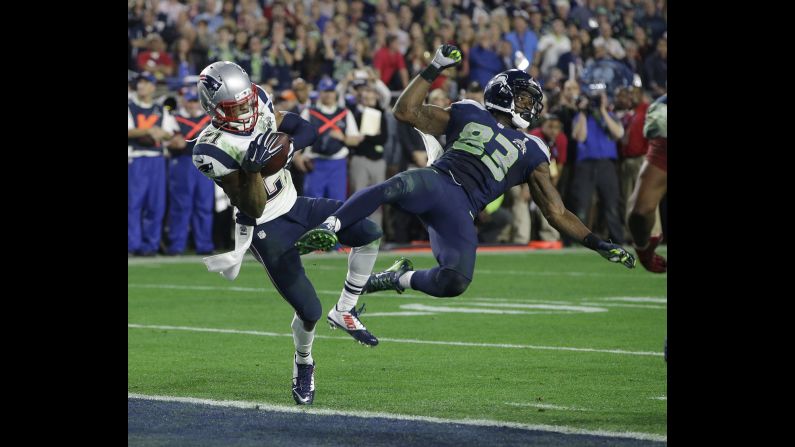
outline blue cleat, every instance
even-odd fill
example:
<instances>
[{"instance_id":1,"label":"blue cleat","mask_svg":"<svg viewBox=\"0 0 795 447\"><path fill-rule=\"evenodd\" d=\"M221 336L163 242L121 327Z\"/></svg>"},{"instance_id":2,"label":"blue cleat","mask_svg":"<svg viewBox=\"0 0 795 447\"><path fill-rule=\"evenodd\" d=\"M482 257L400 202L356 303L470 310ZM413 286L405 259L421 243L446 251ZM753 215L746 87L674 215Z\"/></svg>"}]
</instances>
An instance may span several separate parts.
<instances>
[{"instance_id":1,"label":"blue cleat","mask_svg":"<svg viewBox=\"0 0 795 447\"><path fill-rule=\"evenodd\" d=\"M310 364L299 364L294 358L294 364L292 384L292 395L297 405L311 405L314 399L315 389L314 377L315 363Z\"/></svg>"}]
</instances>

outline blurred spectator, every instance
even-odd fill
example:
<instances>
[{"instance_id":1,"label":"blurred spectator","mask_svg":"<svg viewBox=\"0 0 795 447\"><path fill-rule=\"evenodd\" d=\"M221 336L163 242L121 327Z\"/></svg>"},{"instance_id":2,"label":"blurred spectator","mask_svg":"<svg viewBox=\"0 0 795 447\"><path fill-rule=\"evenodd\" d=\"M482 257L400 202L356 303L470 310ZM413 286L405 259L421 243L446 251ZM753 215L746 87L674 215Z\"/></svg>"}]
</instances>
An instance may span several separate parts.
<instances>
[{"instance_id":1,"label":"blurred spectator","mask_svg":"<svg viewBox=\"0 0 795 447\"><path fill-rule=\"evenodd\" d=\"M177 18L182 11L187 11L187 6L181 3L177 0L160 0L158 8L158 12L165 15L168 23L172 23L176 22Z\"/></svg>"},{"instance_id":2,"label":"blurred spectator","mask_svg":"<svg viewBox=\"0 0 795 447\"><path fill-rule=\"evenodd\" d=\"M522 10L518 10L514 13L513 22L513 30L505 35L504 39L511 43L513 53L520 52L532 63L534 60L539 38L535 32L528 28L528 14Z\"/></svg>"},{"instance_id":3,"label":"blurred spectator","mask_svg":"<svg viewBox=\"0 0 795 447\"><path fill-rule=\"evenodd\" d=\"M361 79L353 82L357 92L357 104L353 113L364 138L357 144L350 144L353 152L350 163L350 173L351 193L385 181L386 163L384 159L384 146L388 137L388 131L385 111L380 108L378 102L378 94L374 88L368 85L366 80ZM381 207L369 217L381 227L383 222Z\"/></svg>"},{"instance_id":4,"label":"blurred spectator","mask_svg":"<svg viewBox=\"0 0 795 447\"><path fill-rule=\"evenodd\" d=\"M387 34L396 37L396 50L402 54L405 54L408 49L410 44L410 40L408 32L400 28L400 26L397 15L393 11L389 11L385 16L385 22Z\"/></svg>"},{"instance_id":5,"label":"blurred spectator","mask_svg":"<svg viewBox=\"0 0 795 447\"><path fill-rule=\"evenodd\" d=\"M305 80L301 78L298 78L292 81L292 89L296 96L297 103L294 109L289 111L299 114L303 113L303 111L311 105L309 97L309 86Z\"/></svg>"},{"instance_id":6,"label":"blurred spectator","mask_svg":"<svg viewBox=\"0 0 795 447\"><path fill-rule=\"evenodd\" d=\"M666 93L667 89L667 35L664 34L658 41L656 47L656 52L646 59L644 66L645 80L644 84L652 91L655 98Z\"/></svg>"},{"instance_id":7,"label":"blurred spectator","mask_svg":"<svg viewBox=\"0 0 795 447\"><path fill-rule=\"evenodd\" d=\"M570 4L570 0L555 0L554 2L556 11L557 13L557 17L563 20L564 22L568 20L570 11L571 11Z\"/></svg>"},{"instance_id":8,"label":"blurred spectator","mask_svg":"<svg viewBox=\"0 0 795 447\"><path fill-rule=\"evenodd\" d=\"M580 96L578 104L579 113L575 119L573 135L578 142L578 153L575 161L576 171L571 186L571 194L574 213L588 226L593 191L598 193L600 209L603 213L611 240L617 244L623 244L624 234L622 220L619 214L620 192L616 165L617 155L616 140L623 138L624 129L608 109L608 97L604 90L591 90L588 95Z\"/></svg>"},{"instance_id":9,"label":"blurred spectator","mask_svg":"<svg viewBox=\"0 0 795 447\"><path fill-rule=\"evenodd\" d=\"M139 54L137 58L138 71L147 71L153 74L156 78L161 79L171 76L174 72L174 62L170 55L165 50L165 43L159 34L153 33L147 37L148 50Z\"/></svg>"},{"instance_id":10,"label":"blurred spectator","mask_svg":"<svg viewBox=\"0 0 795 447\"><path fill-rule=\"evenodd\" d=\"M218 28L223 25L223 19L219 14L220 10L218 0L205 0L202 12L193 18L193 23L198 26L200 21L205 21L210 33L215 33Z\"/></svg>"},{"instance_id":11,"label":"blurred spectator","mask_svg":"<svg viewBox=\"0 0 795 447\"><path fill-rule=\"evenodd\" d=\"M160 105L154 102L155 83L156 79L151 73L145 72L136 77L136 93L128 101L128 254L154 257L160 246L162 224L166 205L166 167L162 143L172 138L179 129L172 115Z\"/></svg>"},{"instance_id":12,"label":"blurred spectator","mask_svg":"<svg viewBox=\"0 0 795 447\"><path fill-rule=\"evenodd\" d=\"M637 44L633 41L627 41L625 44L626 55L623 61L626 66L631 70L633 74L637 74L640 75L643 70L642 60L639 53Z\"/></svg>"},{"instance_id":13,"label":"blurred spectator","mask_svg":"<svg viewBox=\"0 0 795 447\"><path fill-rule=\"evenodd\" d=\"M234 46L232 45L233 37L231 30L228 26L224 25L218 29L217 38L216 42L209 48L208 57L210 63L218 61L234 61L235 57Z\"/></svg>"},{"instance_id":14,"label":"blurred spectator","mask_svg":"<svg viewBox=\"0 0 795 447\"><path fill-rule=\"evenodd\" d=\"M622 19L613 24L613 35L625 43L633 40L635 31L637 24L635 20L635 8L629 7L622 10L621 18Z\"/></svg>"},{"instance_id":15,"label":"blurred spectator","mask_svg":"<svg viewBox=\"0 0 795 447\"><path fill-rule=\"evenodd\" d=\"M377 51L373 59L373 65L375 69L379 71L381 80L392 90L402 90L407 86L409 81L407 69L401 52L399 51L397 37L390 35L386 39L386 45Z\"/></svg>"},{"instance_id":16,"label":"blurred spectator","mask_svg":"<svg viewBox=\"0 0 795 447\"><path fill-rule=\"evenodd\" d=\"M128 36L130 39L133 49L133 57L137 58L140 52L145 51L148 45L147 38L150 34L158 34L162 32L165 26L162 22L157 22L154 10L150 9L145 9L142 14L141 21L136 24L133 28L128 31Z\"/></svg>"},{"instance_id":17,"label":"blurred spectator","mask_svg":"<svg viewBox=\"0 0 795 447\"><path fill-rule=\"evenodd\" d=\"M318 85L320 92L320 99L317 104L305 110L301 116L315 126L318 130L319 137L315 144L305 151L304 156L313 160L313 170L306 175L304 190L305 196L329 198L344 201L347 197L347 157L349 153L347 145L356 146L365 138L360 135L356 121L349 109L338 106L334 81L325 77Z\"/></svg>"},{"instance_id":18,"label":"blurred spectator","mask_svg":"<svg viewBox=\"0 0 795 447\"><path fill-rule=\"evenodd\" d=\"M292 81L290 70L294 60L293 55L294 48L291 42L288 42L285 37L285 27L279 22L274 22L272 28L272 40L269 47L265 50L268 62L269 70L266 76L269 79L276 79L275 89L280 90L289 88Z\"/></svg>"},{"instance_id":19,"label":"blurred spectator","mask_svg":"<svg viewBox=\"0 0 795 447\"><path fill-rule=\"evenodd\" d=\"M471 49L468 56L470 73L469 79L482 85L486 85L491 78L506 69L497 51L497 42L492 40L492 34L489 28L481 30L478 34L478 42Z\"/></svg>"},{"instance_id":20,"label":"blurred spectator","mask_svg":"<svg viewBox=\"0 0 795 447\"><path fill-rule=\"evenodd\" d=\"M643 28L652 41L658 40L666 32L667 24L657 7L655 0L643 0L643 15L637 19L638 25Z\"/></svg>"},{"instance_id":21,"label":"blurred spectator","mask_svg":"<svg viewBox=\"0 0 795 447\"><path fill-rule=\"evenodd\" d=\"M580 29L596 29L598 26L595 13L596 7L600 0L587 0L587 2L581 1L577 1L577 6L574 7L569 14L569 19L573 21Z\"/></svg>"},{"instance_id":22,"label":"blurred spectator","mask_svg":"<svg viewBox=\"0 0 795 447\"><path fill-rule=\"evenodd\" d=\"M179 79L183 79L188 76L197 75L202 67L200 66L201 62L196 53L192 51L192 46L190 42L187 38L181 37L176 42L174 55L175 55L176 72L175 74Z\"/></svg>"},{"instance_id":23,"label":"blurred spectator","mask_svg":"<svg viewBox=\"0 0 795 447\"><path fill-rule=\"evenodd\" d=\"M320 36L315 30L307 34L305 46L300 40L297 44L294 57L295 62L301 74L311 83L317 83L324 74L329 74L332 72L333 60L333 49L321 47Z\"/></svg>"},{"instance_id":24,"label":"blurred spectator","mask_svg":"<svg viewBox=\"0 0 795 447\"><path fill-rule=\"evenodd\" d=\"M252 82L258 84L265 83L271 74L271 70L260 39L256 37L252 37L249 41L249 51L238 55L236 62L247 72Z\"/></svg>"},{"instance_id":25,"label":"blurred spectator","mask_svg":"<svg viewBox=\"0 0 795 447\"><path fill-rule=\"evenodd\" d=\"M543 32L543 18L540 10L536 5L532 5L528 8L529 16L529 22L528 26L530 30L534 32L537 36L541 36Z\"/></svg>"},{"instance_id":26,"label":"blurred spectator","mask_svg":"<svg viewBox=\"0 0 795 447\"><path fill-rule=\"evenodd\" d=\"M598 46L604 46L610 56L615 59L623 59L626 54L622 44L616 39L612 37L612 28L609 23L605 21L600 26L600 35L593 41L594 49Z\"/></svg>"},{"instance_id":27,"label":"blurred spectator","mask_svg":"<svg viewBox=\"0 0 795 447\"><path fill-rule=\"evenodd\" d=\"M167 145L171 156L169 171L169 214L168 221L169 245L166 251L167 255L180 255L186 250L189 227L192 233L197 254L211 254L214 248L212 232L215 184L193 166L192 155L193 147L199 134L210 122L210 118L201 107L198 96L192 89L184 95L183 108L175 115L180 131Z\"/></svg>"},{"instance_id":28,"label":"blurred spectator","mask_svg":"<svg viewBox=\"0 0 795 447\"><path fill-rule=\"evenodd\" d=\"M552 23L552 30L548 33L542 36L539 42L538 47L539 56L542 61L540 67L542 75L547 76L552 68L556 66L561 55L571 50L571 42L568 36L566 35L564 22L560 19L555 19Z\"/></svg>"},{"instance_id":29,"label":"blurred spectator","mask_svg":"<svg viewBox=\"0 0 795 447\"><path fill-rule=\"evenodd\" d=\"M553 185L558 186L566 164L568 140L566 136L562 131L562 120L556 114L548 114L543 117L542 125L538 128L532 130L528 133L533 135L544 141L550 151L550 175ZM539 238L544 241L555 241L560 240L560 235L558 231L550 225L537 206L533 206L531 209L539 225Z\"/></svg>"}]
</instances>

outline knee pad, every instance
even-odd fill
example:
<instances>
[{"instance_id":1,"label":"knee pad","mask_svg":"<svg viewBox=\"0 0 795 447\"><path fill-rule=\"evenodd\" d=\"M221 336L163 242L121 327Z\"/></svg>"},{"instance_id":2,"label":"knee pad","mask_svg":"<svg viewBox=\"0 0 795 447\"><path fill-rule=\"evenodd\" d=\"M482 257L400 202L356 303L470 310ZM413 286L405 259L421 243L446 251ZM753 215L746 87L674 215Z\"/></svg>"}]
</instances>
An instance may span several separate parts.
<instances>
[{"instance_id":1,"label":"knee pad","mask_svg":"<svg viewBox=\"0 0 795 447\"><path fill-rule=\"evenodd\" d=\"M441 296L444 297L454 297L463 294L466 290L471 281L457 271L444 268L437 273L437 282L440 288Z\"/></svg>"},{"instance_id":2,"label":"knee pad","mask_svg":"<svg viewBox=\"0 0 795 447\"><path fill-rule=\"evenodd\" d=\"M294 308L298 316L303 322L305 327L310 330L310 326L313 328L315 324L322 316L322 306L317 298L313 300L307 300Z\"/></svg>"},{"instance_id":3,"label":"knee pad","mask_svg":"<svg viewBox=\"0 0 795 447\"><path fill-rule=\"evenodd\" d=\"M383 191L384 196L387 202L395 201L407 193L409 189L409 184L405 176L398 174L382 184L384 188Z\"/></svg>"},{"instance_id":4,"label":"knee pad","mask_svg":"<svg viewBox=\"0 0 795 447\"><path fill-rule=\"evenodd\" d=\"M339 242L352 247L359 247L373 244L377 247L380 243L380 239L383 235L381 228L374 222L368 218L366 218L338 233Z\"/></svg>"}]
</instances>

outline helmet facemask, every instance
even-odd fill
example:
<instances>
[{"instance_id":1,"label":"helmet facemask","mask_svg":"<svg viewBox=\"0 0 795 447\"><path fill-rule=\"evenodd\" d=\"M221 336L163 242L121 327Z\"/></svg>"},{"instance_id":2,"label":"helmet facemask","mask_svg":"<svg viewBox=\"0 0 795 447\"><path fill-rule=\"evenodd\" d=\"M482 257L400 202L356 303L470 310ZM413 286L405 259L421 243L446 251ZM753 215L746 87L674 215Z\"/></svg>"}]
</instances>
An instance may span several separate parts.
<instances>
[{"instance_id":1,"label":"helmet facemask","mask_svg":"<svg viewBox=\"0 0 795 447\"><path fill-rule=\"evenodd\" d=\"M235 132L248 132L254 129L258 118L258 99L256 87L253 83L250 89L243 90L235 100L229 100L220 102L216 107L213 114L216 121L222 123L220 127Z\"/></svg>"},{"instance_id":2,"label":"helmet facemask","mask_svg":"<svg viewBox=\"0 0 795 447\"><path fill-rule=\"evenodd\" d=\"M543 109L543 97L541 92L525 80L520 79L515 81L513 86L514 98L511 104L511 109L512 123L522 129L526 129L538 120ZM525 106L521 112L517 112L516 105L516 100L520 98L526 98L524 102L529 102L529 108Z\"/></svg>"}]
</instances>

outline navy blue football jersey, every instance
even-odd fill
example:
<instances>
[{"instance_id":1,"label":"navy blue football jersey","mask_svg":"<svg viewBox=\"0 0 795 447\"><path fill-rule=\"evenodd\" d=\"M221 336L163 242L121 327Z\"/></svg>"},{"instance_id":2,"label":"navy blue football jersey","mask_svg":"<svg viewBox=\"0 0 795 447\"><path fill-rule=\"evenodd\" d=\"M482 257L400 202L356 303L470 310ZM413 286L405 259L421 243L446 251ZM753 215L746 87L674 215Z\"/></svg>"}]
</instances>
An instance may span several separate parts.
<instances>
[{"instance_id":1,"label":"navy blue football jersey","mask_svg":"<svg viewBox=\"0 0 795 447\"><path fill-rule=\"evenodd\" d=\"M542 163L549 163L550 152L545 143L537 137L498 123L492 114L479 103L472 100L463 100L453 104L450 111L450 118L445 133L447 140L444 154L433 163L434 167L450 174L456 182L462 185L476 209L481 210L488 204L512 187L526 182L533 170Z\"/></svg>"}]
</instances>

